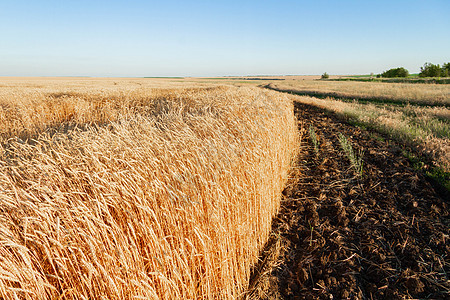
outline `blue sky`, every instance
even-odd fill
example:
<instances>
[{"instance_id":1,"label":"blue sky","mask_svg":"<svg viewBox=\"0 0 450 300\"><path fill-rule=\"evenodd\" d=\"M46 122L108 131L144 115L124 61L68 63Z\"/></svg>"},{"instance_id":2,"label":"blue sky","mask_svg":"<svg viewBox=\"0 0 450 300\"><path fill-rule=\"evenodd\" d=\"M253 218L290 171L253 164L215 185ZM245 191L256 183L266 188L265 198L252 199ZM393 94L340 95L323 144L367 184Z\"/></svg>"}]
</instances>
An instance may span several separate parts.
<instances>
[{"instance_id":1,"label":"blue sky","mask_svg":"<svg viewBox=\"0 0 450 300\"><path fill-rule=\"evenodd\" d=\"M0 76L119 76L128 77L151 76L201 76L281 74L359 74L378 73L390 68L404 66L413 74L427 61L441 64L450 60L450 0L393 0L289 1L285 0L233 1L182 1L46 0L34 1L0 0Z\"/></svg>"}]
</instances>

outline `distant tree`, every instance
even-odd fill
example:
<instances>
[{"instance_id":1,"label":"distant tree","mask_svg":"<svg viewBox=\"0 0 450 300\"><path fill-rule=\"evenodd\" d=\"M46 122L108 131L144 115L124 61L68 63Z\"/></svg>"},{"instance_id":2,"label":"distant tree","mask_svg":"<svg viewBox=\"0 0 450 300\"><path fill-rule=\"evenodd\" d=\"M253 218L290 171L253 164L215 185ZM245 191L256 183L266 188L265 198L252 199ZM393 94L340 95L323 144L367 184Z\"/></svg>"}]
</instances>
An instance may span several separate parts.
<instances>
[{"instance_id":1,"label":"distant tree","mask_svg":"<svg viewBox=\"0 0 450 300\"><path fill-rule=\"evenodd\" d=\"M381 76L387 78L404 77L408 77L409 75L409 71L402 67L398 67L400 68L396 68L390 69L382 73Z\"/></svg>"},{"instance_id":2,"label":"distant tree","mask_svg":"<svg viewBox=\"0 0 450 300\"><path fill-rule=\"evenodd\" d=\"M381 78L381 74L377 74L376 77L377 78Z\"/></svg>"},{"instance_id":3,"label":"distant tree","mask_svg":"<svg viewBox=\"0 0 450 300\"><path fill-rule=\"evenodd\" d=\"M328 76L327 72L326 72L322 74L321 79L328 79L329 78L329 74Z\"/></svg>"},{"instance_id":4,"label":"distant tree","mask_svg":"<svg viewBox=\"0 0 450 300\"><path fill-rule=\"evenodd\" d=\"M430 63L426 62L422 68L421 66L421 70L419 74L419 77L440 77L441 75L441 71L442 71L440 66L438 63L437 65Z\"/></svg>"},{"instance_id":5,"label":"distant tree","mask_svg":"<svg viewBox=\"0 0 450 300\"><path fill-rule=\"evenodd\" d=\"M448 63L444 63L441 70L441 76L444 77L449 77L450 73L450 62L446 62Z\"/></svg>"}]
</instances>

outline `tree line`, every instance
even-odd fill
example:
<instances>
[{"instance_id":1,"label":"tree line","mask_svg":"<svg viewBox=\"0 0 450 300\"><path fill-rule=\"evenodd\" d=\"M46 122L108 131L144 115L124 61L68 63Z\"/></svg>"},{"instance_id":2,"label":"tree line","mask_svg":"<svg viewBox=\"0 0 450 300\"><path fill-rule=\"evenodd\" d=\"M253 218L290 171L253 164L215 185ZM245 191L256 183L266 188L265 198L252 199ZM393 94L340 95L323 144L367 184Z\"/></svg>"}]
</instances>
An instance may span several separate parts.
<instances>
[{"instance_id":1,"label":"tree line","mask_svg":"<svg viewBox=\"0 0 450 300\"><path fill-rule=\"evenodd\" d=\"M419 77L449 77L450 73L450 62L444 63L442 67L438 64L434 64L427 62L420 69ZM378 78L382 77L387 78L400 78L409 76L409 71L402 67L398 67L400 68L395 68L385 71L377 76Z\"/></svg>"}]
</instances>

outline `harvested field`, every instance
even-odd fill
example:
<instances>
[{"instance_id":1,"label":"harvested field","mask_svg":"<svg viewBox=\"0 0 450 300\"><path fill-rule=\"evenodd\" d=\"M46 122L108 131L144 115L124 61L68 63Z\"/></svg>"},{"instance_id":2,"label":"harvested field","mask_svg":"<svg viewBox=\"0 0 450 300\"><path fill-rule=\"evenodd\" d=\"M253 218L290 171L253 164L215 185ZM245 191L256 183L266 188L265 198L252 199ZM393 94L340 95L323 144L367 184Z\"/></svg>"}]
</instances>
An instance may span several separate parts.
<instances>
[{"instance_id":1,"label":"harvested field","mask_svg":"<svg viewBox=\"0 0 450 300\"><path fill-rule=\"evenodd\" d=\"M449 238L450 230L449 201L439 197L428 182L413 170L407 159L402 156L400 146L377 135L347 124L332 114L313 106L297 103L296 112L303 135L301 153L293 178L285 189L280 212L273 224L271 237L250 282L249 299L446 299L450 296L450 248ZM362 152L363 166L363 176L358 175L352 167L338 140L338 133L342 133L351 142L356 153ZM317 155L311 136L307 131L310 126L314 129L319 150Z\"/></svg>"},{"instance_id":2,"label":"harvested field","mask_svg":"<svg viewBox=\"0 0 450 300\"><path fill-rule=\"evenodd\" d=\"M328 81L316 80L287 80L279 82L271 82L270 87L277 90L294 93L300 95L315 96L323 98L332 97L351 100L354 99L361 101L377 102L419 105L431 105L450 106L450 86L446 84L439 85L433 84L386 83L374 82Z\"/></svg>"},{"instance_id":3,"label":"harvested field","mask_svg":"<svg viewBox=\"0 0 450 300\"><path fill-rule=\"evenodd\" d=\"M350 103L344 102L330 98L324 99L320 99L313 97L305 97L290 95L292 100L326 109L330 111L335 112L350 122L353 122L385 134L402 144L410 146L416 152L422 155L425 159L446 172L450 172L450 109L439 107L415 107L409 106L403 107L389 106L379 106L371 104Z\"/></svg>"},{"instance_id":4,"label":"harvested field","mask_svg":"<svg viewBox=\"0 0 450 300\"><path fill-rule=\"evenodd\" d=\"M443 189L450 190L450 108L450 92L449 87L442 87L435 85L420 84L414 89L409 90L407 86L398 88L397 84L378 83L378 87L376 83L365 82L362 91L356 90L357 86L346 85L345 82L335 82L329 86L321 82L323 90L301 93L276 87L274 83L263 87L291 94L289 97L294 101L322 108L336 113L353 124L357 124L385 135L408 147L405 154L415 161L414 166L438 183ZM336 89L340 87L344 91L351 88L355 90L346 96L340 93L326 91L330 89ZM404 100L393 97L396 91L403 91ZM373 88L374 96L362 95L371 89L371 84L375 84ZM441 101L438 103L433 100L433 95L441 94ZM308 96L300 96L301 94L314 95L314 97ZM379 85L384 85L385 89L380 89ZM296 85L302 85L299 80ZM414 98L412 93L416 93Z\"/></svg>"}]
</instances>

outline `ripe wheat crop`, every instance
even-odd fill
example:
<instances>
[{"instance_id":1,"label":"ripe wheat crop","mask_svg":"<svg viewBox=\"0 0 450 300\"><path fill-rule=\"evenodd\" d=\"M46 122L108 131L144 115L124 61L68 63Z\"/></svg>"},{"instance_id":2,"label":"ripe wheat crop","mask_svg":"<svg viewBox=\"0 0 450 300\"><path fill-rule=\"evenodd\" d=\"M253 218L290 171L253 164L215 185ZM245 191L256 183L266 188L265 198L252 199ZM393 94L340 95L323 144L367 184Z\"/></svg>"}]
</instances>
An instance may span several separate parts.
<instances>
[{"instance_id":1,"label":"ripe wheat crop","mask_svg":"<svg viewBox=\"0 0 450 300\"><path fill-rule=\"evenodd\" d=\"M292 102L278 93L251 88L237 88L233 87L154 89L138 87L124 91L108 83L108 89L75 87L70 92L60 87L43 88L31 87L25 92L15 91L15 104L7 99L8 92L0 92L2 107L0 169L0 297L11 299L234 299L242 295L250 275L250 270L269 235L272 218L279 206L280 195L299 142Z\"/></svg>"}]
</instances>

